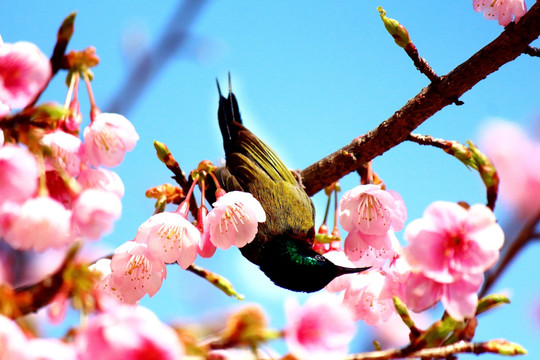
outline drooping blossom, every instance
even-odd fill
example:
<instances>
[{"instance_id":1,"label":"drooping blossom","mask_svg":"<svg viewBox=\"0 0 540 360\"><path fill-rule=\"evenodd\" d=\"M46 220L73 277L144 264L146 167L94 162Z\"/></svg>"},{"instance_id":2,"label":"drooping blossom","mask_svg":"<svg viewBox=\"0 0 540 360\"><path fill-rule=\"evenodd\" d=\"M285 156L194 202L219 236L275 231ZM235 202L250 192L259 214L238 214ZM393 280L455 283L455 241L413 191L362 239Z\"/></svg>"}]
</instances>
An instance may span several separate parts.
<instances>
[{"instance_id":1,"label":"drooping blossom","mask_svg":"<svg viewBox=\"0 0 540 360\"><path fill-rule=\"evenodd\" d=\"M206 218L204 226L205 232L208 232L210 241L217 247L223 249L227 249L232 245L240 248L252 241L257 233L258 223L266 221L266 215L260 203L249 193L237 191L232 191L218 198Z\"/></svg>"},{"instance_id":2,"label":"drooping blossom","mask_svg":"<svg viewBox=\"0 0 540 360\"><path fill-rule=\"evenodd\" d=\"M146 294L153 296L159 289L163 281L166 277L166 267L162 260L156 258L145 244L132 241L128 241L115 250L110 264L111 270L109 286L117 298L127 303L133 304L140 300Z\"/></svg>"},{"instance_id":3,"label":"drooping blossom","mask_svg":"<svg viewBox=\"0 0 540 360\"><path fill-rule=\"evenodd\" d=\"M47 196L40 196L28 200L21 206L19 211L4 235L4 239L15 249L26 250L32 249L38 251L42 251L49 248L60 248L68 245L72 243L73 239L70 222L71 218L71 211L67 210L61 203Z\"/></svg>"},{"instance_id":4,"label":"drooping blossom","mask_svg":"<svg viewBox=\"0 0 540 360\"><path fill-rule=\"evenodd\" d=\"M363 251L367 251L366 246L379 250L390 251L392 245L390 231L399 231L403 227L406 216L406 209L403 201L401 197L397 192L382 190L380 185L373 185L360 185L345 193L340 201L339 210L339 218L343 229L350 232L345 241L345 252L350 259L354 261L359 259Z\"/></svg>"},{"instance_id":5,"label":"drooping blossom","mask_svg":"<svg viewBox=\"0 0 540 360\"><path fill-rule=\"evenodd\" d=\"M164 212L152 216L140 226L134 241L147 244L150 252L157 258L166 263L172 263L177 262L183 270L185 269L195 261L197 254L197 245L200 241L201 235L198 229L183 216L175 212Z\"/></svg>"},{"instance_id":6,"label":"drooping blossom","mask_svg":"<svg viewBox=\"0 0 540 360\"><path fill-rule=\"evenodd\" d=\"M80 194L76 200L73 206L72 224L78 233L86 238L95 240L100 238L103 234L108 233L112 230L113 224L121 215L121 201L116 195L99 189L87 189Z\"/></svg>"},{"instance_id":7,"label":"drooping blossom","mask_svg":"<svg viewBox=\"0 0 540 360\"><path fill-rule=\"evenodd\" d=\"M6 144L0 148L0 203L7 201L23 202L35 194L38 182L38 171L37 162L34 156L25 148L10 144Z\"/></svg>"},{"instance_id":8,"label":"drooping blossom","mask_svg":"<svg viewBox=\"0 0 540 360\"><path fill-rule=\"evenodd\" d=\"M173 329L159 320L156 315L146 308L139 306L135 307L118 304L89 319L87 326L77 333L75 340L75 345L78 350L79 360L90 360L97 359L106 360L129 359L151 359L178 360L183 358L185 351L183 346Z\"/></svg>"},{"instance_id":9,"label":"drooping blossom","mask_svg":"<svg viewBox=\"0 0 540 360\"><path fill-rule=\"evenodd\" d=\"M445 283L453 283L468 274L481 274L492 266L498 259L500 250L504 241L504 234L491 210L484 205L478 204L466 209L455 203L439 201L429 205L421 219L416 219L407 226L405 236L410 245L405 249L405 254L412 269L438 282Z\"/></svg>"},{"instance_id":10,"label":"drooping blossom","mask_svg":"<svg viewBox=\"0 0 540 360\"><path fill-rule=\"evenodd\" d=\"M81 140L77 137L60 130L58 130L45 135L41 140L41 144L51 149L52 155L46 158L47 162L47 170L54 170L58 167L62 168L72 176L77 176L80 171L81 163L80 154Z\"/></svg>"},{"instance_id":11,"label":"drooping blossom","mask_svg":"<svg viewBox=\"0 0 540 360\"><path fill-rule=\"evenodd\" d=\"M285 340L291 353L299 359L342 359L347 353L349 344L353 338L356 330L355 322L349 309L343 305L337 297L328 293L319 293L310 297L302 307L298 303L295 298L289 298L285 305L287 323L285 329Z\"/></svg>"},{"instance_id":12,"label":"drooping blossom","mask_svg":"<svg viewBox=\"0 0 540 360\"><path fill-rule=\"evenodd\" d=\"M39 49L36 45L28 42L18 42L16 43L0 43L0 101L12 108L22 108L29 104L34 98L47 84L52 72L49 60Z\"/></svg>"},{"instance_id":13,"label":"drooping blossom","mask_svg":"<svg viewBox=\"0 0 540 360\"><path fill-rule=\"evenodd\" d=\"M515 22L517 23L522 16L526 13L527 9L524 0L473 0L473 9L477 12L484 12L484 18L491 20L497 19L499 24L500 25L505 26L509 24L515 16Z\"/></svg>"},{"instance_id":14,"label":"drooping blossom","mask_svg":"<svg viewBox=\"0 0 540 360\"><path fill-rule=\"evenodd\" d=\"M94 166L102 165L108 167L113 167L119 165L122 161L127 151L131 151L134 147L139 138L138 134L132 124L122 115L111 113L99 113L89 126L85 128L83 133L84 137L84 157L87 162Z\"/></svg>"},{"instance_id":15,"label":"drooping blossom","mask_svg":"<svg viewBox=\"0 0 540 360\"><path fill-rule=\"evenodd\" d=\"M16 323L12 320L3 315L0 314L0 354L2 359L19 359L24 360L28 358L26 354L26 348L28 341L25 335Z\"/></svg>"},{"instance_id":16,"label":"drooping blossom","mask_svg":"<svg viewBox=\"0 0 540 360\"><path fill-rule=\"evenodd\" d=\"M361 319L371 326L382 322L386 322L395 312L395 308L393 302L394 291L393 280L386 272L378 270L355 274L351 277L351 281L344 294L343 303L349 307L352 311L356 320Z\"/></svg>"},{"instance_id":17,"label":"drooping blossom","mask_svg":"<svg viewBox=\"0 0 540 360\"><path fill-rule=\"evenodd\" d=\"M125 190L123 182L116 172L103 168L92 169L94 168L88 168L81 171L77 179L78 183L85 189L95 188L96 189L100 189L114 194L120 198L123 197Z\"/></svg>"},{"instance_id":18,"label":"drooping blossom","mask_svg":"<svg viewBox=\"0 0 540 360\"><path fill-rule=\"evenodd\" d=\"M28 340L26 350L27 356L26 360L74 360L78 359L78 355L74 346L56 339L50 338L36 338Z\"/></svg>"},{"instance_id":19,"label":"drooping blossom","mask_svg":"<svg viewBox=\"0 0 540 360\"><path fill-rule=\"evenodd\" d=\"M540 157L540 139L533 140L521 127L514 123L500 119L485 124L480 133L480 147L492 160L497 170L500 180L499 194L502 201L509 206L520 216L530 217L535 215L540 209L540 167L537 162Z\"/></svg>"}]
</instances>

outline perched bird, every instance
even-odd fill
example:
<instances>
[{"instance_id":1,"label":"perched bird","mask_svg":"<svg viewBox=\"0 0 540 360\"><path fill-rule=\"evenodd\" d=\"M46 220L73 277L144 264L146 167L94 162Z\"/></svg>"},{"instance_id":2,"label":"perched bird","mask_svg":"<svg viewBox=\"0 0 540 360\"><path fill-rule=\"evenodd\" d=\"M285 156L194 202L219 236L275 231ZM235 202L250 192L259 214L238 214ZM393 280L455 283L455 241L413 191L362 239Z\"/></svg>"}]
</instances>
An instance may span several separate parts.
<instances>
[{"instance_id":1,"label":"perched bird","mask_svg":"<svg viewBox=\"0 0 540 360\"><path fill-rule=\"evenodd\" d=\"M218 119L222 135L226 159L226 167L220 168L216 173L221 186L227 191L237 190L251 193L261 204L266 213L266 221L259 224L255 240L240 249L243 256L256 265L278 286L295 291L312 292L320 290L336 277L344 274L360 272L369 268L348 268L336 265L312 249L315 234L314 223L314 208L311 200L302 187L273 150L249 130L243 126L236 98L232 92L229 79L229 93L227 98L223 97L218 82L219 100Z\"/></svg>"}]
</instances>

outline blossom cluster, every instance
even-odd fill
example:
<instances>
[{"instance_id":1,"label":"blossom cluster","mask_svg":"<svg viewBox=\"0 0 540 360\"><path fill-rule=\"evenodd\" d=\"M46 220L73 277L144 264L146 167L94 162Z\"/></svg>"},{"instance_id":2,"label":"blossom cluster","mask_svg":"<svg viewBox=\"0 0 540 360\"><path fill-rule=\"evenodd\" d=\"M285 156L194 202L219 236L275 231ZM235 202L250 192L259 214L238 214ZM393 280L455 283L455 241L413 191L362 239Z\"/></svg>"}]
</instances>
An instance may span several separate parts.
<instances>
[{"instance_id":1,"label":"blossom cluster","mask_svg":"<svg viewBox=\"0 0 540 360\"><path fill-rule=\"evenodd\" d=\"M473 9L477 12L483 12L486 19L492 20L497 19L499 24L503 26L508 25L514 17L516 23L526 13L527 9L524 0L473 0Z\"/></svg>"},{"instance_id":2,"label":"blossom cluster","mask_svg":"<svg viewBox=\"0 0 540 360\"><path fill-rule=\"evenodd\" d=\"M483 280L483 273L497 261L504 239L504 235L491 210L483 205L474 205L467 209L455 203L445 202L436 202L429 206L423 218L412 221L405 230L405 239L410 243L403 249L393 232L403 228L406 212L403 201L397 193L383 190L379 185L361 185L344 194L340 204L340 220L343 228L349 232L345 242L344 251L331 251L325 255L338 264L351 267L358 266L373 266L370 270L362 273L345 275L332 281L326 288L332 292L343 292L343 303L351 308L356 318L373 325L388 321L395 312L393 297L401 298L411 310L420 312L442 301L446 311L457 320L474 316L478 300L477 293Z\"/></svg>"},{"instance_id":3,"label":"blossom cluster","mask_svg":"<svg viewBox=\"0 0 540 360\"><path fill-rule=\"evenodd\" d=\"M42 251L51 248L63 248L81 240L95 240L111 230L115 220L119 218L124 187L119 176L108 168L120 164L126 152L132 150L138 140L138 136L132 124L121 115L102 113L94 106L90 124L83 129L84 141L78 137L82 116L78 111L78 101L76 97L65 103L72 105L63 108L59 106L49 105L50 112L33 104L52 76L51 64L45 55L33 44L25 42L0 43L0 131L1 136L0 149L0 236L14 249ZM13 111L24 107L24 116ZM63 112L62 116L55 116L53 111Z\"/></svg>"},{"instance_id":4,"label":"blossom cluster","mask_svg":"<svg viewBox=\"0 0 540 360\"><path fill-rule=\"evenodd\" d=\"M213 205L213 209L203 218L198 220L204 225L198 229L188 219L189 196L185 199L176 212L164 212L153 215L140 226L134 239L125 243L115 250L111 260L100 260L94 267L103 275L99 286L101 290L123 302L135 304L145 295L153 296L159 289L167 273L165 264L177 263L182 269L187 269L195 260L198 254L203 257L210 257L215 253L216 248L227 249L231 246L242 247L253 240L257 231L258 223L265 221L266 215L261 205L251 194L237 191L220 194Z\"/></svg>"}]
</instances>

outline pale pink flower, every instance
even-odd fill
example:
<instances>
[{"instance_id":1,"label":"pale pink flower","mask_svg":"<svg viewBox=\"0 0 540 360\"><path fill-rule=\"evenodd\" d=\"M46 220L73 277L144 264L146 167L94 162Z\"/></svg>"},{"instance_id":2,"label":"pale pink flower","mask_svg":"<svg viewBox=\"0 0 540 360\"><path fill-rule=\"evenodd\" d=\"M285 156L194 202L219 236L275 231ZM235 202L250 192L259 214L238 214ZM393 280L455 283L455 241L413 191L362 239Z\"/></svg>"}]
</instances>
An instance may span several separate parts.
<instances>
[{"instance_id":1,"label":"pale pink flower","mask_svg":"<svg viewBox=\"0 0 540 360\"><path fill-rule=\"evenodd\" d=\"M78 360L78 355L73 345L65 343L57 339L34 338L29 340L27 344L26 352L29 360Z\"/></svg>"},{"instance_id":2,"label":"pale pink flower","mask_svg":"<svg viewBox=\"0 0 540 360\"><path fill-rule=\"evenodd\" d=\"M482 284L483 278L483 274L477 274L465 275L461 278L451 283L439 283L427 277L420 273L411 273L406 283L405 292L403 299L408 307L415 312L420 312L425 310L436 304L440 299L447 313L456 320L460 321L467 317L473 317L476 311L478 300L477 292Z\"/></svg>"},{"instance_id":3,"label":"pale pink flower","mask_svg":"<svg viewBox=\"0 0 540 360\"><path fill-rule=\"evenodd\" d=\"M135 237L135 241L141 243L148 244L149 251L157 258L166 263L172 263L177 262L183 270L185 269L195 261L197 254L197 245L200 241L201 235L198 229L193 225L183 216L174 212L164 212L152 216L140 226Z\"/></svg>"},{"instance_id":4,"label":"pale pink flower","mask_svg":"<svg viewBox=\"0 0 540 360\"><path fill-rule=\"evenodd\" d=\"M227 249L232 245L240 248L252 241L257 233L258 223L266 220L265 212L259 202L249 193L237 191L232 191L218 198L214 204L212 209L207 216L204 225L205 232L209 232L211 242L217 247L223 249Z\"/></svg>"},{"instance_id":5,"label":"pale pink flower","mask_svg":"<svg viewBox=\"0 0 540 360\"><path fill-rule=\"evenodd\" d=\"M18 42L13 44L8 43L0 44L0 101L8 105L12 108L22 108L29 104L34 98L47 84L52 72L49 60L39 49L36 45L28 42Z\"/></svg>"},{"instance_id":6,"label":"pale pink flower","mask_svg":"<svg viewBox=\"0 0 540 360\"><path fill-rule=\"evenodd\" d=\"M504 234L501 228L497 223L495 217L490 209L483 205L478 204L466 209L455 203L439 201L432 204L425 210L423 218L415 220L407 226L405 236L410 245L404 250L407 260L413 270L441 283L451 283L460 279L466 274L481 274L493 265L498 259L500 250L504 241Z\"/></svg>"},{"instance_id":7,"label":"pale pink flower","mask_svg":"<svg viewBox=\"0 0 540 360\"><path fill-rule=\"evenodd\" d=\"M26 148L19 147L15 145L7 144L0 148L0 203L7 201L23 202L33 196L36 192L38 180L38 171L37 162L33 154L29 152Z\"/></svg>"},{"instance_id":8,"label":"pale pink flower","mask_svg":"<svg viewBox=\"0 0 540 360\"><path fill-rule=\"evenodd\" d=\"M114 194L120 198L123 197L125 190L123 182L116 172L103 168L92 169L94 168L88 168L81 171L77 179L78 183L84 188L87 189L91 188L100 189Z\"/></svg>"},{"instance_id":9,"label":"pale pink flower","mask_svg":"<svg viewBox=\"0 0 540 360\"><path fill-rule=\"evenodd\" d=\"M77 176L80 171L81 163L80 156L81 140L77 137L60 130L59 130L46 134L41 140L41 144L51 149L51 156L46 158L47 162L47 170L55 170L59 167L65 170L72 176Z\"/></svg>"},{"instance_id":10,"label":"pale pink flower","mask_svg":"<svg viewBox=\"0 0 540 360\"><path fill-rule=\"evenodd\" d=\"M406 216L406 209L403 200L397 192L381 190L381 185L360 185L345 193L342 198L339 207L339 217L342 227L349 233L345 241L345 252L350 259L354 261L358 260L373 250L379 250L378 256L385 258L392 258L392 231L399 231L403 227Z\"/></svg>"},{"instance_id":11,"label":"pale pink flower","mask_svg":"<svg viewBox=\"0 0 540 360\"><path fill-rule=\"evenodd\" d=\"M346 289L344 294L343 303L353 311L355 320L361 319L371 326L388 320L395 311L393 300L395 293L395 287L392 279L385 271L368 271L363 273L355 274L351 279L351 283Z\"/></svg>"},{"instance_id":12,"label":"pale pink flower","mask_svg":"<svg viewBox=\"0 0 540 360\"><path fill-rule=\"evenodd\" d=\"M398 241L394 232L390 230L380 237L373 235L366 235L356 231L349 232L344 243L344 250L349 259L355 263L359 267L371 266L374 268L380 268L390 259L394 256L394 244Z\"/></svg>"},{"instance_id":13,"label":"pale pink flower","mask_svg":"<svg viewBox=\"0 0 540 360\"><path fill-rule=\"evenodd\" d=\"M111 259L101 259L89 266L89 269L100 274L100 281L94 284L94 287L102 299L104 295L116 299L122 303L126 302L123 296L118 289L111 279L111 275L112 271L111 266ZM138 300L136 300L131 303L137 303Z\"/></svg>"},{"instance_id":14,"label":"pale pink flower","mask_svg":"<svg viewBox=\"0 0 540 360\"><path fill-rule=\"evenodd\" d=\"M349 344L353 339L356 329L350 310L342 304L338 298L328 293L318 293L310 297L302 308L295 298L289 298L285 305L287 324L285 328L285 340L291 353L299 359L342 359L347 353Z\"/></svg>"},{"instance_id":15,"label":"pale pink flower","mask_svg":"<svg viewBox=\"0 0 540 360\"><path fill-rule=\"evenodd\" d=\"M29 358L26 354L26 349L28 341L25 335L16 323L12 320L3 315L0 314L0 358L8 360L11 359L16 359L25 360Z\"/></svg>"},{"instance_id":16,"label":"pale pink flower","mask_svg":"<svg viewBox=\"0 0 540 360\"><path fill-rule=\"evenodd\" d=\"M127 151L131 151L134 147L139 138L138 134L132 124L122 115L110 113L99 113L89 126L84 129L84 155L87 162L93 166L97 166L101 165L109 167L113 167L119 165L122 161Z\"/></svg>"},{"instance_id":17,"label":"pale pink flower","mask_svg":"<svg viewBox=\"0 0 540 360\"><path fill-rule=\"evenodd\" d=\"M86 327L76 334L75 345L78 350L79 360L116 360L121 359L138 360L149 359L178 360L183 358L185 351L183 346L173 329L160 321L154 313L141 306L134 307L125 305L117 305L107 311L90 318Z\"/></svg>"},{"instance_id":18,"label":"pale pink flower","mask_svg":"<svg viewBox=\"0 0 540 360\"><path fill-rule=\"evenodd\" d=\"M111 281L109 285L112 291L118 293L117 297L123 299L124 302L134 304L146 294L151 297L158 291L161 286L162 282L166 277L166 267L162 260L155 258L148 248L146 244L138 243L134 241L128 241L115 250L111 262Z\"/></svg>"},{"instance_id":19,"label":"pale pink flower","mask_svg":"<svg viewBox=\"0 0 540 360\"><path fill-rule=\"evenodd\" d=\"M104 233L108 233L112 230L113 224L120 216L122 207L120 199L114 194L98 189L87 189L82 192L76 200L73 206L72 224L79 234L88 239L99 239Z\"/></svg>"},{"instance_id":20,"label":"pale pink flower","mask_svg":"<svg viewBox=\"0 0 540 360\"><path fill-rule=\"evenodd\" d=\"M497 19L499 24L500 25L505 26L509 24L514 16L516 24L522 16L526 13L527 9L524 0L473 0L473 9L477 12L484 12L484 18L491 20Z\"/></svg>"},{"instance_id":21,"label":"pale pink flower","mask_svg":"<svg viewBox=\"0 0 540 360\"><path fill-rule=\"evenodd\" d=\"M67 210L64 206L57 201L49 197L44 196L40 196L35 198L28 200L22 205L16 219L12 221L11 226L5 233L5 241L9 243L14 248L22 250L27 250L32 249L38 251L42 251L49 248L58 248L66 246L72 243L73 239L70 226L71 211Z\"/></svg>"},{"instance_id":22,"label":"pale pink flower","mask_svg":"<svg viewBox=\"0 0 540 360\"><path fill-rule=\"evenodd\" d=\"M534 141L521 127L514 123L502 120L496 120L486 124L481 131L480 141L480 147L492 160L497 170L500 180L499 194L502 201L511 207L520 216L534 216L540 209L540 167L537 162L540 157L540 140Z\"/></svg>"}]
</instances>

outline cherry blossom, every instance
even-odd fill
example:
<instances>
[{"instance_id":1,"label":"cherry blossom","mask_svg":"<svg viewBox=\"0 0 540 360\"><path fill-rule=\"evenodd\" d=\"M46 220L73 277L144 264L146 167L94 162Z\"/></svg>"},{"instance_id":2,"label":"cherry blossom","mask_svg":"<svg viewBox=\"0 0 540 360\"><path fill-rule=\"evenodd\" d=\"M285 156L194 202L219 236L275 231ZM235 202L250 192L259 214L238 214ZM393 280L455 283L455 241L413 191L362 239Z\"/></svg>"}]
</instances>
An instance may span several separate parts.
<instances>
[{"instance_id":1,"label":"cherry blossom","mask_svg":"<svg viewBox=\"0 0 540 360\"><path fill-rule=\"evenodd\" d=\"M139 138L133 125L122 115L110 113L99 113L89 126L84 129L84 156L87 162L93 166L97 166L101 165L109 167L113 167L119 165L122 161L127 151L131 151L134 147Z\"/></svg>"},{"instance_id":2,"label":"cherry blossom","mask_svg":"<svg viewBox=\"0 0 540 360\"><path fill-rule=\"evenodd\" d=\"M100 238L102 234L112 231L113 223L121 216L121 201L116 195L99 189L87 189L79 195L73 206L73 210L72 223L79 234L88 239L96 239Z\"/></svg>"},{"instance_id":3,"label":"cherry blossom","mask_svg":"<svg viewBox=\"0 0 540 360\"><path fill-rule=\"evenodd\" d=\"M77 179L78 183L85 189L94 188L103 190L114 194L120 198L123 197L125 190L123 182L116 172L103 168L92 169L94 168L88 168L81 171Z\"/></svg>"},{"instance_id":4,"label":"cherry blossom","mask_svg":"<svg viewBox=\"0 0 540 360\"><path fill-rule=\"evenodd\" d=\"M267 219L265 213L259 202L249 193L237 191L232 191L218 198L206 218L204 226L205 232L208 232L210 240L216 247L223 249L227 249L232 245L239 247L243 247L254 239L257 232L258 222L263 222Z\"/></svg>"},{"instance_id":5,"label":"cherry blossom","mask_svg":"<svg viewBox=\"0 0 540 360\"><path fill-rule=\"evenodd\" d=\"M183 216L174 212L164 212L152 216L139 227L135 239L136 242L147 244L150 252L158 259L166 263L172 263L177 262L183 270L185 269L195 261L197 254L197 245L200 241L201 235L198 229L193 225Z\"/></svg>"},{"instance_id":6,"label":"cherry blossom","mask_svg":"<svg viewBox=\"0 0 540 360\"><path fill-rule=\"evenodd\" d=\"M87 360L100 359L105 360L128 359L152 359L177 360L182 359L185 351L183 346L173 329L160 321L150 310L140 306L135 307L118 304L95 316L90 318L86 327L77 333L75 340L75 345L78 350L79 360Z\"/></svg>"},{"instance_id":7,"label":"cherry blossom","mask_svg":"<svg viewBox=\"0 0 540 360\"><path fill-rule=\"evenodd\" d=\"M16 218L12 220L11 225L4 234L6 242L16 249L25 250L32 249L38 251L42 251L49 248L60 248L71 244L73 240L70 223L71 215L71 211L67 210L61 203L49 197L43 196L38 197L28 200L21 206Z\"/></svg>"},{"instance_id":8,"label":"cherry blossom","mask_svg":"<svg viewBox=\"0 0 540 360\"><path fill-rule=\"evenodd\" d=\"M481 274L495 263L499 256L499 250L502 246L504 241L504 234L490 209L483 205L478 204L466 209L455 203L439 201L432 204L425 210L423 218L415 220L407 226L405 236L410 245L405 249L405 254L412 269L438 282L445 283L451 283L457 281L465 274Z\"/></svg>"},{"instance_id":9,"label":"cherry blossom","mask_svg":"<svg viewBox=\"0 0 540 360\"><path fill-rule=\"evenodd\" d=\"M34 156L25 148L19 147L15 145L7 144L0 148L0 203L7 201L23 202L35 194L37 188L38 178L38 171L37 162Z\"/></svg>"},{"instance_id":10,"label":"cherry blossom","mask_svg":"<svg viewBox=\"0 0 540 360\"><path fill-rule=\"evenodd\" d=\"M51 66L49 60L39 49L36 45L28 42L18 42L13 44L7 43L0 43L0 102L12 108L22 108L29 104L34 98L45 86L48 82L51 75Z\"/></svg>"},{"instance_id":11,"label":"cherry blossom","mask_svg":"<svg viewBox=\"0 0 540 360\"><path fill-rule=\"evenodd\" d=\"M128 241L115 250L110 264L111 270L109 285L110 288L117 297L127 303L134 304L146 294L151 297L158 291L161 286L162 282L166 277L166 267L162 260L155 258L148 248L146 244L138 243L134 241Z\"/></svg>"},{"instance_id":12,"label":"cherry blossom","mask_svg":"<svg viewBox=\"0 0 540 360\"><path fill-rule=\"evenodd\" d=\"M52 156L46 158L47 160L47 170L54 170L58 166L62 168L72 176L76 176L79 174L81 165L80 154L81 140L77 137L60 130L58 130L45 135L41 140L41 144L46 146L52 150Z\"/></svg>"},{"instance_id":13,"label":"cherry blossom","mask_svg":"<svg viewBox=\"0 0 540 360\"><path fill-rule=\"evenodd\" d=\"M340 359L347 354L349 344L353 338L356 330L354 321L348 308L343 305L337 297L328 293L319 293L310 297L302 308L295 298L289 298L285 305L287 324L285 330L285 340L292 354L300 359Z\"/></svg>"},{"instance_id":14,"label":"cherry blossom","mask_svg":"<svg viewBox=\"0 0 540 360\"><path fill-rule=\"evenodd\" d=\"M513 209L520 216L533 217L540 209L540 168L537 163L540 156L540 140L534 141L522 128L515 124L501 119L488 122L481 130L480 145L493 162L496 167L500 180L499 194L502 201Z\"/></svg>"},{"instance_id":15,"label":"cherry blossom","mask_svg":"<svg viewBox=\"0 0 540 360\"><path fill-rule=\"evenodd\" d=\"M402 229L406 216L406 209L403 200L397 192L382 190L380 185L360 185L345 193L342 198L339 205L339 218L343 229L350 232L345 241L345 252L350 259L354 261L359 259L364 251L368 251L368 247L381 251L381 255L390 250L392 245L390 231L398 231ZM388 257L393 256L388 252Z\"/></svg>"},{"instance_id":16,"label":"cherry blossom","mask_svg":"<svg viewBox=\"0 0 540 360\"><path fill-rule=\"evenodd\" d=\"M477 12L484 12L484 18L491 20L497 19L499 24L499 25L506 26L511 22L514 16L516 24L522 16L526 13L527 9L524 0L473 0L473 9Z\"/></svg>"}]
</instances>

